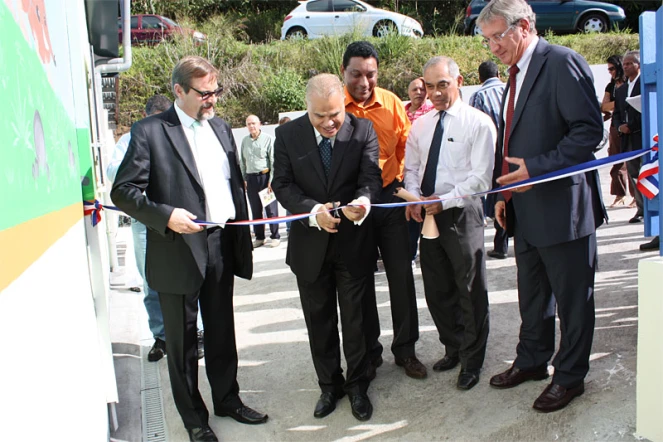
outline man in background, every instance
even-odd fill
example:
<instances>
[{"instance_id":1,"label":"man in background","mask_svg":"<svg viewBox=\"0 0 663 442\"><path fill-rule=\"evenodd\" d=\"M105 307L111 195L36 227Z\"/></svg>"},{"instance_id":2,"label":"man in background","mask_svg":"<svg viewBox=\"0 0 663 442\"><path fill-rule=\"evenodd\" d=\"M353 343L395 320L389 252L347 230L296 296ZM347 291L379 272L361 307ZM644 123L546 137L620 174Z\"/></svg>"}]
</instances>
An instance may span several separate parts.
<instances>
[{"instance_id":1,"label":"man in background","mask_svg":"<svg viewBox=\"0 0 663 442\"><path fill-rule=\"evenodd\" d=\"M240 165L246 186L247 194L252 214L252 219L263 219L263 204L259 193L267 189L271 193L271 182L273 178L273 165L274 159L273 146L274 138L270 135L261 131L261 124L259 118L255 115L249 115L245 122L250 134L241 141ZM254 248L262 246L265 242L265 224L255 224L254 229L255 239L252 244ZM280 243L279 224L275 223L269 225L272 240L268 243L269 247L277 247ZM278 201L273 201L264 207L266 218L273 218L278 216Z\"/></svg>"},{"instance_id":2,"label":"man in background","mask_svg":"<svg viewBox=\"0 0 663 442\"><path fill-rule=\"evenodd\" d=\"M372 121L379 143L379 162L382 172L382 188L377 203L403 202L393 194L402 184L406 140L411 125L401 100L394 94L377 86L379 59L376 49L367 41L359 41L349 44L343 56L341 71L345 85L345 110L355 116ZM419 337L418 312L411 261L409 236L404 207L377 209L372 215L377 245L384 264L388 282L394 335L391 349L395 357L395 363L405 369L406 375L420 380L427 376L426 368L416 357L415 344ZM377 369L382 363L382 346L379 341L380 327L373 280L371 289L365 299L366 321L368 344L370 354L369 377L374 377Z\"/></svg>"},{"instance_id":3,"label":"man in background","mask_svg":"<svg viewBox=\"0 0 663 442\"><path fill-rule=\"evenodd\" d=\"M498 65L491 61L486 61L481 63L478 69L479 79L482 85L470 98L469 105L478 109L490 116L496 128L499 127L499 120L505 84L500 79ZM507 257L508 245L508 235L495 219L494 222L495 233L494 238L494 249L486 253L488 256L497 259L504 259ZM485 217L495 218L494 207L496 200L496 194L490 194L486 196ZM499 187L493 178L492 187ZM495 167L502 167L496 161ZM495 156L499 155L496 151Z\"/></svg>"}]
</instances>

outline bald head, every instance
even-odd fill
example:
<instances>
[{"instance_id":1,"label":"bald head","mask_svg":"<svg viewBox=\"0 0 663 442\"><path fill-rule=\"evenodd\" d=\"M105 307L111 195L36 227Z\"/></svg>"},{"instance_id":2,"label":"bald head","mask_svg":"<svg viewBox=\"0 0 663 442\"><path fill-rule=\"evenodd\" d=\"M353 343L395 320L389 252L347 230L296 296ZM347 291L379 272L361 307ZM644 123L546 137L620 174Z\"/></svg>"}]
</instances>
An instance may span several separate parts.
<instances>
[{"instance_id":1,"label":"bald head","mask_svg":"<svg viewBox=\"0 0 663 442\"><path fill-rule=\"evenodd\" d=\"M320 74L311 78L307 84L306 91L307 110L310 122L313 126L323 137L330 138L334 137L342 125L345 119L345 108L343 87L338 77L331 74Z\"/></svg>"},{"instance_id":2,"label":"bald head","mask_svg":"<svg viewBox=\"0 0 663 442\"><path fill-rule=\"evenodd\" d=\"M343 86L340 80L336 75L325 73L319 74L313 77L308 81L306 89L306 98L307 104L310 103L312 97L317 97L325 99L336 93L343 95Z\"/></svg>"}]
</instances>

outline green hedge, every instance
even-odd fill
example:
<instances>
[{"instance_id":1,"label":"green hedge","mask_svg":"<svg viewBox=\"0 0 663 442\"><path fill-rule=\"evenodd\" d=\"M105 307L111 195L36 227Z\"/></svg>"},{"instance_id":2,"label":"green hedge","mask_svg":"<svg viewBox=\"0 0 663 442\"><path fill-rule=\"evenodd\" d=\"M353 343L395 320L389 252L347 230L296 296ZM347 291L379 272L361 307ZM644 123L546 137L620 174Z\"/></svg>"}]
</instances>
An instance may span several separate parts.
<instances>
[{"instance_id":1,"label":"green hedge","mask_svg":"<svg viewBox=\"0 0 663 442\"><path fill-rule=\"evenodd\" d=\"M304 85L312 73L319 72L339 73L342 55L347 45L360 37L353 35L313 40L273 41L263 44L249 44L242 40L243 29L232 19L217 15L199 28L209 36L208 45L195 46L190 39L182 38L153 47L133 47L133 64L131 69L120 76L120 126L128 126L141 117L141 112L147 99L157 92L171 97L170 76L172 68L178 59L185 55L196 54L210 59L220 70L219 82L226 88L219 102L218 113L234 127L243 126L247 114L257 114L262 121L276 123L279 112L304 109ZM421 75L421 67L433 55L446 55L455 59L467 84L478 84L477 66L483 61L495 58L481 44L480 38L453 35L436 38L413 39L391 34L383 39L370 39L377 49L380 57L379 85L392 91L403 98L407 98L407 86L412 79ZM605 63L606 58L613 54L621 54L639 47L638 35L625 33L581 34L561 36L547 35L548 41L572 48L584 56L590 64Z\"/></svg>"}]
</instances>

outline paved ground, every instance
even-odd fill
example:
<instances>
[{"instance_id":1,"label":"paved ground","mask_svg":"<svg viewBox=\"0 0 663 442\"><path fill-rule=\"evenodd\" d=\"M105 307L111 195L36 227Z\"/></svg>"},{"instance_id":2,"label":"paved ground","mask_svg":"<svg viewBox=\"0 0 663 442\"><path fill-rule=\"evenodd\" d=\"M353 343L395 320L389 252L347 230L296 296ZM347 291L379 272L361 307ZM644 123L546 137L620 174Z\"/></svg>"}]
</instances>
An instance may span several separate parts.
<instances>
[{"instance_id":1,"label":"paved ground","mask_svg":"<svg viewBox=\"0 0 663 442\"><path fill-rule=\"evenodd\" d=\"M454 388L458 370L436 374L431 367L444 353L425 302L420 269L415 271L421 336L417 346L418 356L430 371L426 380L410 380L395 363L389 349L392 332L386 277L382 270L375 275L382 330L381 342L386 346L385 361L368 392L376 411L368 423L359 422L352 417L348 400L342 400L334 413L323 419L313 419L312 412L319 393L309 351L306 330L294 277L284 262L287 240L275 249L261 247L255 251L255 272L252 281L237 280L235 294L235 315L240 362L239 377L241 396L246 404L270 415L268 424L253 427L239 424L228 418L211 417L210 425L222 440L254 441L365 440L484 440L488 441L581 440L635 440L635 385L637 322L637 265L639 260L657 254L639 252L638 245L644 241L642 224L627 224L635 209L609 209L611 221L597 232L600 264L596 285L597 318L591 369L586 382L586 392L563 411L545 415L537 413L530 407L547 382L530 382L511 390L499 391L488 386L489 377L508 368L515 354L519 323L518 305L515 284L516 268L512 250L507 260L487 260L492 329L480 385L466 393ZM114 347L132 355L116 358L121 395L125 400L119 404L121 428L113 437L125 440L140 440L136 403L136 375L137 333L122 330ZM131 327L132 320L140 338L150 337L139 296L123 290L113 290L113 307L123 318L116 327ZM168 379L166 361L158 362L162 382L168 441L186 441L187 436L172 401ZM200 387L207 404L212 406L203 364L200 366ZM604 193L609 204L607 170L601 172ZM492 248L493 228L486 228L486 249ZM142 345L151 345L148 339Z\"/></svg>"}]
</instances>

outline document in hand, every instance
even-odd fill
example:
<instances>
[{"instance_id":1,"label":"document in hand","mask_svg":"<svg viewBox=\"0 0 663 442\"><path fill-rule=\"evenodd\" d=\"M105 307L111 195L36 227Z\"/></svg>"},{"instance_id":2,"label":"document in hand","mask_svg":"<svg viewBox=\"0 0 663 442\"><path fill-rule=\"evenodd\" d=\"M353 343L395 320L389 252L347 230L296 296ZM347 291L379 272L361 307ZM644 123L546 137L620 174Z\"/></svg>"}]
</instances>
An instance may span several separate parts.
<instances>
[{"instance_id":1,"label":"document in hand","mask_svg":"<svg viewBox=\"0 0 663 442\"><path fill-rule=\"evenodd\" d=\"M433 216L425 216L424 221L422 228L422 234L424 238L429 239L434 239L439 237L439 231L436 223ZM403 188L398 188L394 195L403 199L408 202L412 202L421 201L421 199L415 196Z\"/></svg>"},{"instance_id":2,"label":"document in hand","mask_svg":"<svg viewBox=\"0 0 663 442\"><path fill-rule=\"evenodd\" d=\"M264 207L265 207L275 201L276 201L276 198L274 192L270 191L270 188L266 188L261 191L259 191L259 195L261 199L262 205Z\"/></svg>"}]
</instances>

